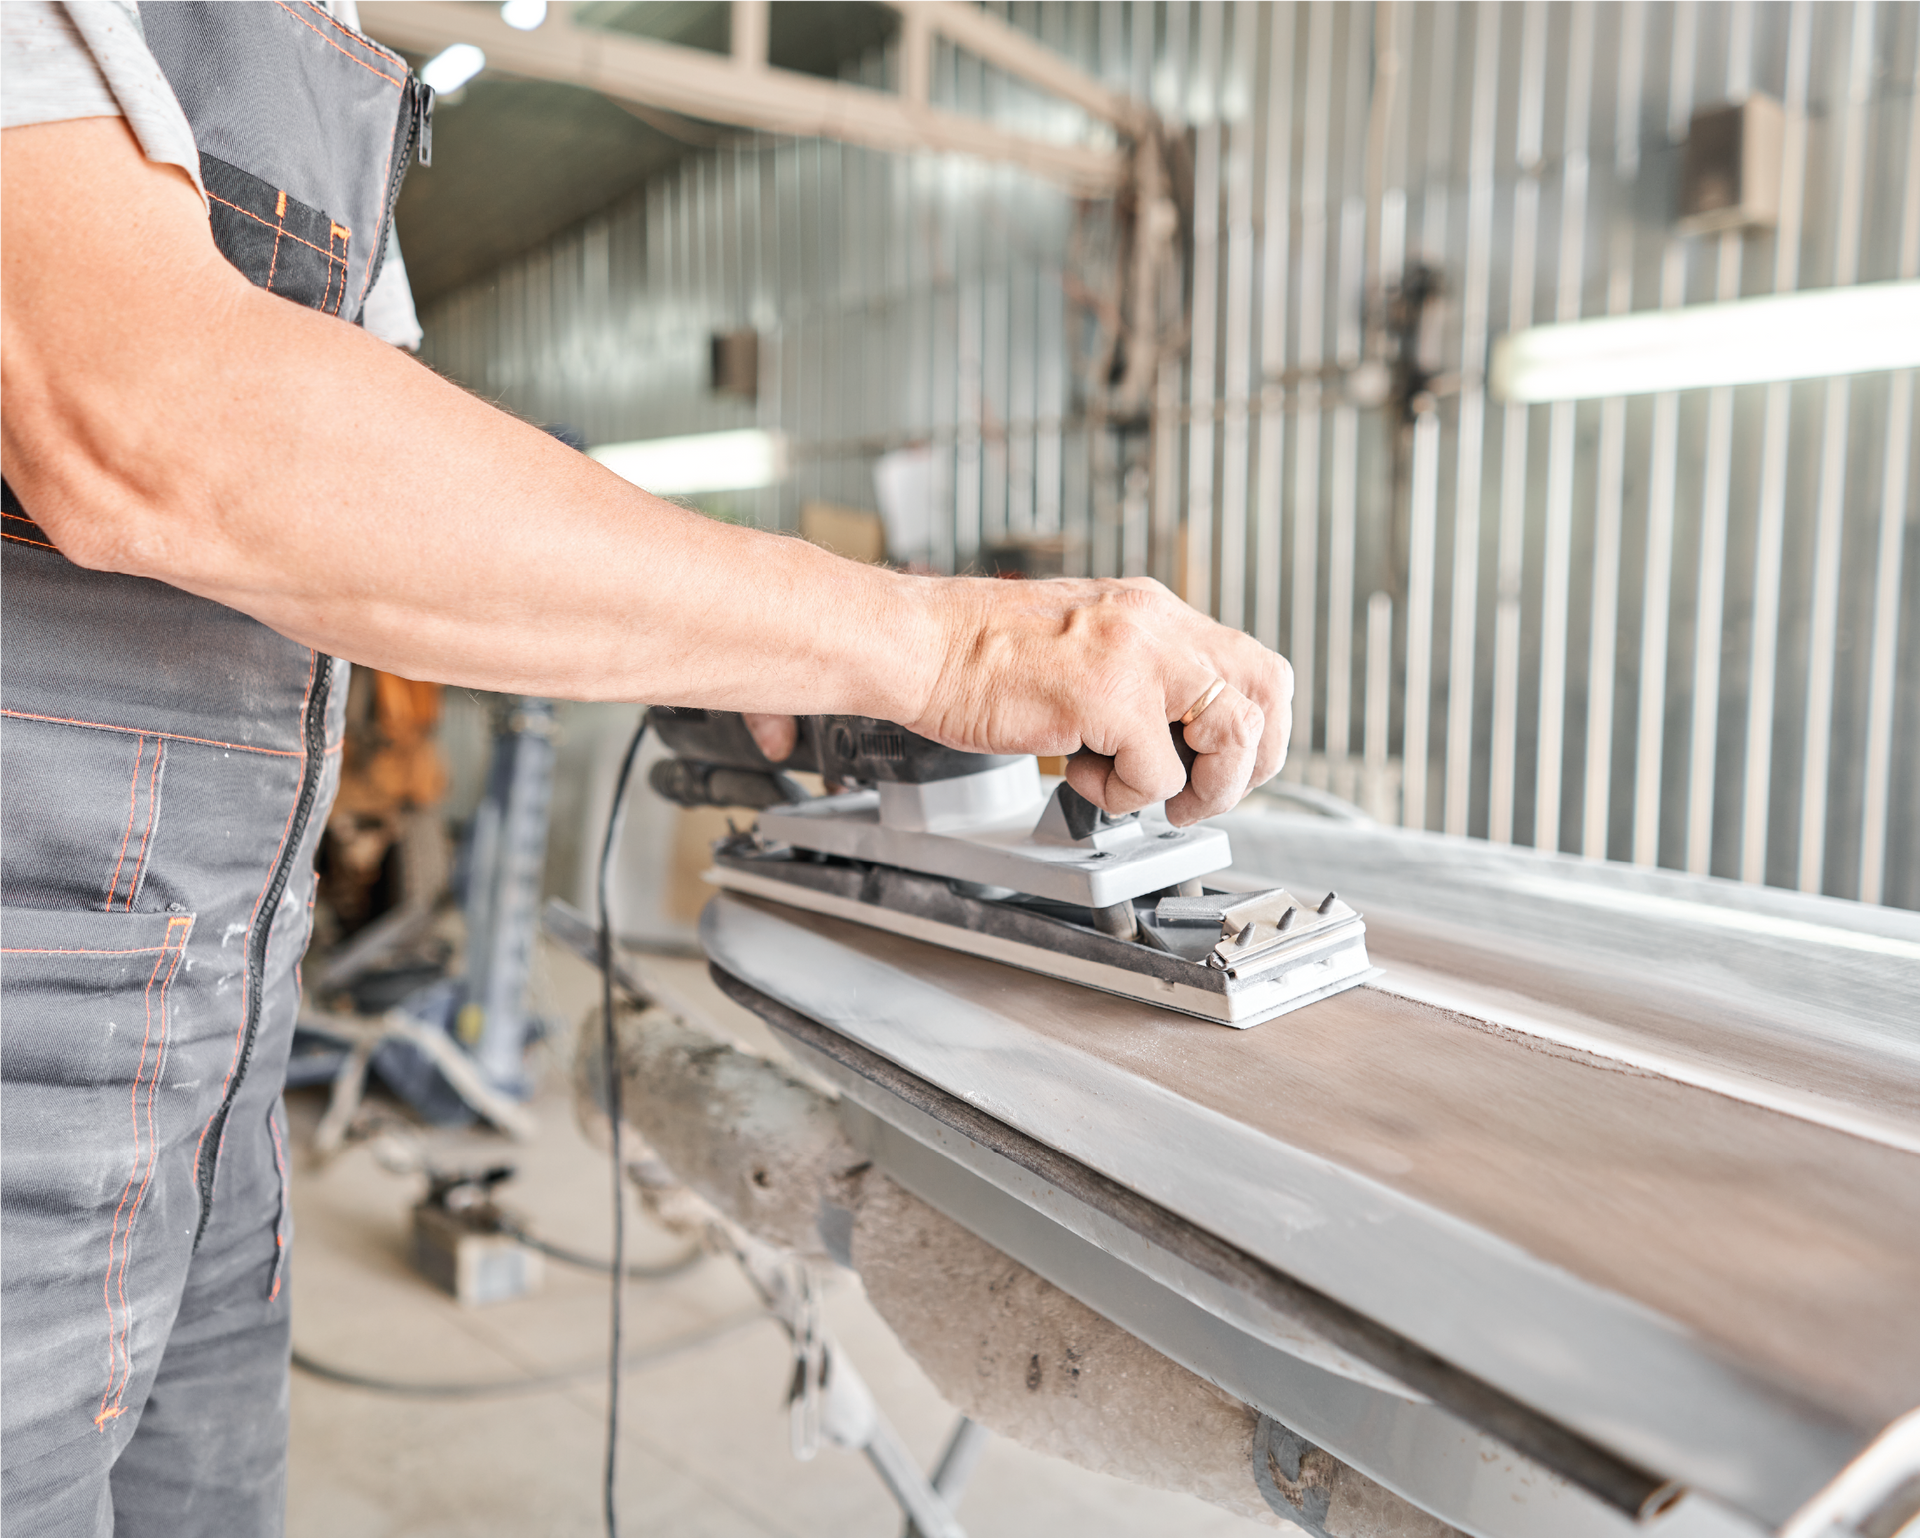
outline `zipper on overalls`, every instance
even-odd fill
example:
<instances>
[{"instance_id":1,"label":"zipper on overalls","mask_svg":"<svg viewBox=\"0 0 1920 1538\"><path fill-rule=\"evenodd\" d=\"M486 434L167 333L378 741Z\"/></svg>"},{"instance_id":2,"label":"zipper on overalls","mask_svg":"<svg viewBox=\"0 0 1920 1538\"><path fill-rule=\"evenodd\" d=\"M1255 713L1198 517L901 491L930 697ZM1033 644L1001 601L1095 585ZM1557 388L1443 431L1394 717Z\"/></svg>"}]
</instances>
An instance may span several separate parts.
<instances>
[{"instance_id":1,"label":"zipper on overalls","mask_svg":"<svg viewBox=\"0 0 1920 1538\"><path fill-rule=\"evenodd\" d=\"M383 269L398 198L410 161L417 151L421 165L431 165L433 89L409 74L403 89L404 129L396 124L396 139L400 152L393 157L393 164L385 194L384 210L377 234L367 281L368 293L378 280Z\"/></svg>"},{"instance_id":2,"label":"zipper on overalls","mask_svg":"<svg viewBox=\"0 0 1920 1538\"><path fill-rule=\"evenodd\" d=\"M435 93L433 88L421 81L416 81L416 131L419 164L431 167L432 151L432 116Z\"/></svg>"},{"instance_id":3,"label":"zipper on overalls","mask_svg":"<svg viewBox=\"0 0 1920 1538\"><path fill-rule=\"evenodd\" d=\"M300 851L324 773L326 715L333 673L331 657L316 658L316 676L308 698L303 725L305 755L299 795L284 844L247 943L247 1010L238 1058L222 1101L201 1142L198 1164L199 1221L193 1238L196 1251L210 1221L218 1156L228 1117L245 1078L256 1039L263 1007L266 958L272 925Z\"/></svg>"}]
</instances>

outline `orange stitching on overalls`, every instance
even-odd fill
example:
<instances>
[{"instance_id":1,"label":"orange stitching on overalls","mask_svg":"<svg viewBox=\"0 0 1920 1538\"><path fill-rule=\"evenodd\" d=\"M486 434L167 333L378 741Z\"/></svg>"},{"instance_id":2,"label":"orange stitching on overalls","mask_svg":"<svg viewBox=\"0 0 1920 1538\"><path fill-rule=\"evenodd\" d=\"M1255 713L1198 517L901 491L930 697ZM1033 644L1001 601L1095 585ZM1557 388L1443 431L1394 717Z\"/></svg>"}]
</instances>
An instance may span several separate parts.
<instances>
[{"instance_id":1,"label":"orange stitching on overalls","mask_svg":"<svg viewBox=\"0 0 1920 1538\"><path fill-rule=\"evenodd\" d=\"M154 1054L155 1074L148 1090L148 1168L135 1196L135 1178L139 1174L140 1124L139 1088L146 1077L148 1050L153 1034L152 990L173 943L175 934L191 922L185 918L170 919L166 942L156 960L143 995L146 1019L140 1060L130 1092L130 1113L134 1142L134 1167L130 1169L110 1230L108 1262L104 1293L109 1329L109 1375L94 1422L99 1431L125 1411L124 1394L131 1377L131 1312L124 1292L134 1221L150 1184L157 1155L157 1141L152 1135L152 1099L159 1075L160 1049ZM181 955L174 952L174 966L161 990L161 1050L166 1038L166 992ZM134 1203L123 1244L120 1234L120 1220L132 1195ZM118 1284L120 1315L116 1322L114 1302L116 1260L119 1268Z\"/></svg>"},{"instance_id":2,"label":"orange stitching on overalls","mask_svg":"<svg viewBox=\"0 0 1920 1538\"><path fill-rule=\"evenodd\" d=\"M62 724L134 734L142 733L168 739L238 751L281 757L303 757L303 753L291 750L281 750L196 737L183 734L109 723L101 723L74 718L65 718L21 711L10 708L0 708L0 717L40 721L52 724Z\"/></svg>"},{"instance_id":3,"label":"orange stitching on overalls","mask_svg":"<svg viewBox=\"0 0 1920 1538\"><path fill-rule=\"evenodd\" d=\"M324 7L309 0L311 11L359 47L378 58L396 63L404 72L407 68L405 62L369 37L350 28L332 16Z\"/></svg>"},{"instance_id":4,"label":"orange stitching on overalls","mask_svg":"<svg viewBox=\"0 0 1920 1538\"><path fill-rule=\"evenodd\" d=\"M265 287L268 292L272 292L272 285L277 266L278 247L284 234L284 217L286 201L286 194L282 189L278 196L276 212L275 240L270 262L270 268Z\"/></svg>"},{"instance_id":5,"label":"orange stitching on overalls","mask_svg":"<svg viewBox=\"0 0 1920 1538\"><path fill-rule=\"evenodd\" d=\"M268 1123L274 1151L276 1171L281 1183L281 1210L277 1218L274 1233L276 1252L273 1282L268 1295L269 1303L276 1300L283 1281L281 1261L285 1246L283 1231L288 1198L286 1169L276 1120L270 1110Z\"/></svg>"},{"instance_id":6,"label":"orange stitching on overalls","mask_svg":"<svg viewBox=\"0 0 1920 1538\"><path fill-rule=\"evenodd\" d=\"M5 518L27 523L32 525L34 520L23 515L6 512L0 512L0 516Z\"/></svg>"},{"instance_id":7,"label":"orange stitching on overalls","mask_svg":"<svg viewBox=\"0 0 1920 1538\"><path fill-rule=\"evenodd\" d=\"M323 312L338 315L346 296L349 270L348 253L350 249L351 231L330 219L329 239L331 244L337 242L348 249L342 251L338 257L340 267L341 291L338 301L328 310L327 300L331 298L333 271L331 261L328 268L327 286L321 307Z\"/></svg>"},{"instance_id":8,"label":"orange stitching on overalls","mask_svg":"<svg viewBox=\"0 0 1920 1538\"><path fill-rule=\"evenodd\" d=\"M182 917L169 920L168 945L172 944L175 934L179 933L180 943L159 991L160 1038L155 1051L154 1071L148 1080L146 1109L148 1141L147 1168L128 1219L126 1235L122 1245L121 1278L122 1307L126 1322L125 1332L128 1379L131 1374L131 1311L125 1300L125 1283L134 1231L157 1168L158 1142L155 1109L158 1085L163 1069L168 1040L167 1002L172 981L178 974L192 922L191 918Z\"/></svg>"},{"instance_id":9,"label":"orange stitching on overalls","mask_svg":"<svg viewBox=\"0 0 1920 1538\"><path fill-rule=\"evenodd\" d=\"M111 912L125 853L137 812L138 792L141 762L144 751L145 735L141 734L136 739L136 754L132 771L129 798L129 814L122 842L106 895L105 911ZM156 754L160 746L156 742Z\"/></svg>"},{"instance_id":10,"label":"orange stitching on overalls","mask_svg":"<svg viewBox=\"0 0 1920 1538\"><path fill-rule=\"evenodd\" d=\"M194 1168L198 1171L205 1138L226 1103L226 1097L238 1065L245 1037L252 983L251 966L244 966L240 1016L229 1067L223 1080L221 1094L195 1145ZM283 829L269 863L263 885L250 912L247 930L249 935L260 916L260 907L273 880L273 875L296 815L300 800L297 787ZM310 670L298 717L304 726L307 708L317 676L320 653L316 651L310 654ZM263 942L261 983L264 990L268 944ZM269 944L273 916L267 914L266 923ZM219 1149L215 1150L216 1176Z\"/></svg>"},{"instance_id":11,"label":"orange stitching on overalls","mask_svg":"<svg viewBox=\"0 0 1920 1538\"><path fill-rule=\"evenodd\" d=\"M131 913L135 896L139 888L157 815L157 779L164 753L162 743L156 740L156 753L149 775L148 791L149 815L143 834L143 839L130 880L124 911Z\"/></svg>"},{"instance_id":12,"label":"orange stitching on overalls","mask_svg":"<svg viewBox=\"0 0 1920 1538\"><path fill-rule=\"evenodd\" d=\"M208 198L262 224L266 229L272 229L289 240L294 241L323 256L328 262L346 266L346 259L332 252L277 226L272 222L244 207L210 193Z\"/></svg>"},{"instance_id":13,"label":"orange stitching on overalls","mask_svg":"<svg viewBox=\"0 0 1920 1538\"><path fill-rule=\"evenodd\" d=\"M17 534L5 531L0 531L0 538L60 553L54 545L41 541L29 539Z\"/></svg>"},{"instance_id":14,"label":"orange stitching on overalls","mask_svg":"<svg viewBox=\"0 0 1920 1538\"><path fill-rule=\"evenodd\" d=\"M103 1286L103 1293L109 1329L108 1377L94 1421L96 1429L104 1430L106 1422L125 1412L123 1404L110 1407L120 1375L118 1342L119 1328L113 1307L114 1275L119 1245L119 1224L138 1171L139 1143L138 1093L145 1071L147 1046L152 1030L151 992L165 959L165 946L156 958L145 991L146 1034L143 1038L141 1058L130 1094L131 1115L134 1131L134 1163L128 1174L110 1230L108 1260ZM170 945L174 924L169 922L168 941Z\"/></svg>"},{"instance_id":15,"label":"orange stitching on overalls","mask_svg":"<svg viewBox=\"0 0 1920 1538\"><path fill-rule=\"evenodd\" d=\"M347 49L332 40L281 0L274 0L274 3L294 17L296 21L307 27L331 46L357 64L399 88L402 82L369 64Z\"/></svg>"}]
</instances>

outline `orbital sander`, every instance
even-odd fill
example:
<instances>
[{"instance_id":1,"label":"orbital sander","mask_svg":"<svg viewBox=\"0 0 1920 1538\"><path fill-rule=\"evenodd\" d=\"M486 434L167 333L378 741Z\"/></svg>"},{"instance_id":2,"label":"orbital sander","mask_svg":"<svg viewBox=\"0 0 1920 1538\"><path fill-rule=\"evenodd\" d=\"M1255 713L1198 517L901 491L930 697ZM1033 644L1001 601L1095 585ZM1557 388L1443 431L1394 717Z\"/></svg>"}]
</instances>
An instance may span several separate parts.
<instances>
[{"instance_id":1,"label":"orbital sander","mask_svg":"<svg viewBox=\"0 0 1920 1538\"><path fill-rule=\"evenodd\" d=\"M757 813L753 826L718 841L708 879L724 889L855 922L1234 1027L1250 1027L1373 977L1361 915L1334 894L1305 903L1281 887L1248 893L1210 886L1232 863L1228 836L1216 827L1172 827L1160 805L1112 817L1059 778L1041 775L1036 757L959 752L877 718L841 715L800 717L795 751L779 764L767 759L738 713L654 707L649 726L673 755L651 766L651 788L678 805L747 808ZM793 772L817 773L831 793L811 795Z\"/></svg>"}]
</instances>

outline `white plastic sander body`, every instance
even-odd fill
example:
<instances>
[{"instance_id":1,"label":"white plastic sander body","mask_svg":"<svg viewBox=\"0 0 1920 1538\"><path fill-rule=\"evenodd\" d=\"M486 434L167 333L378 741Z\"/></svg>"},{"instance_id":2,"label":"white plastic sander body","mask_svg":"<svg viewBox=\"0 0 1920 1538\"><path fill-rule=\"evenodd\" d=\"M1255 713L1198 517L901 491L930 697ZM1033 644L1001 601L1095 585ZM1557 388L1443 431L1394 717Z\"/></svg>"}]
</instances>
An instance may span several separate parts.
<instances>
[{"instance_id":1,"label":"white plastic sander body","mask_svg":"<svg viewBox=\"0 0 1920 1538\"><path fill-rule=\"evenodd\" d=\"M738 715L655 708L649 720L676 757L656 762L650 777L655 790L684 805L745 805L758 810L756 823L716 844L710 879L722 888L865 925L1235 1027L1252 1026L1371 978L1362 917L1333 893L1310 903L1278 888L1253 893L1208 887L1232 862L1227 835L1209 827L1174 829L1159 807L1112 819L1059 780L1040 776L1035 758L959 753L869 717L805 717L795 753L777 766L761 756ZM787 772L807 769L849 789L809 798Z\"/></svg>"}]
</instances>

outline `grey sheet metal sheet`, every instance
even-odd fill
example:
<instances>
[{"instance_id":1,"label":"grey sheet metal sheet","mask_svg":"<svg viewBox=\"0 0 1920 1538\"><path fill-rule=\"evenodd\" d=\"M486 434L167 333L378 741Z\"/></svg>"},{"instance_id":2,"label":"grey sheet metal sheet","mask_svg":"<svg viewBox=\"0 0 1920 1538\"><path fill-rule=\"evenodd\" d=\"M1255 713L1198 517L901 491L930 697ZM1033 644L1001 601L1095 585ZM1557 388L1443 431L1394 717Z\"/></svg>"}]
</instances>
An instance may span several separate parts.
<instances>
[{"instance_id":1,"label":"grey sheet metal sheet","mask_svg":"<svg viewBox=\"0 0 1920 1538\"><path fill-rule=\"evenodd\" d=\"M1902 1323L1920 1286L1920 1159L1670 1079L1535 1042L1370 989L1239 1035L847 925L722 897L705 920L709 953L730 974L1344 1303L1601 1446L1778 1523L1825 1482L1871 1434L1920 1397L1920 1347Z\"/></svg>"},{"instance_id":2,"label":"grey sheet metal sheet","mask_svg":"<svg viewBox=\"0 0 1920 1538\"><path fill-rule=\"evenodd\" d=\"M1080 1170L1067 1176L1079 1195L1046 1178L1047 1157L1000 1125L987 1129L977 1113L838 1035L745 991L722 973L721 986L780 1030L800 1057L841 1092L841 1120L855 1144L892 1178L996 1246L1183 1365L1288 1425L1397 1493L1475 1538L1631 1538L1641 1527L1632 1519L1448 1412L1309 1339L1254 1294L1191 1255L1169 1224L1156 1230L1102 1198ZM1757 1538L1761 1530L1713 1503L1691 1494L1660 1521L1661 1538Z\"/></svg>"}]
</instances>

